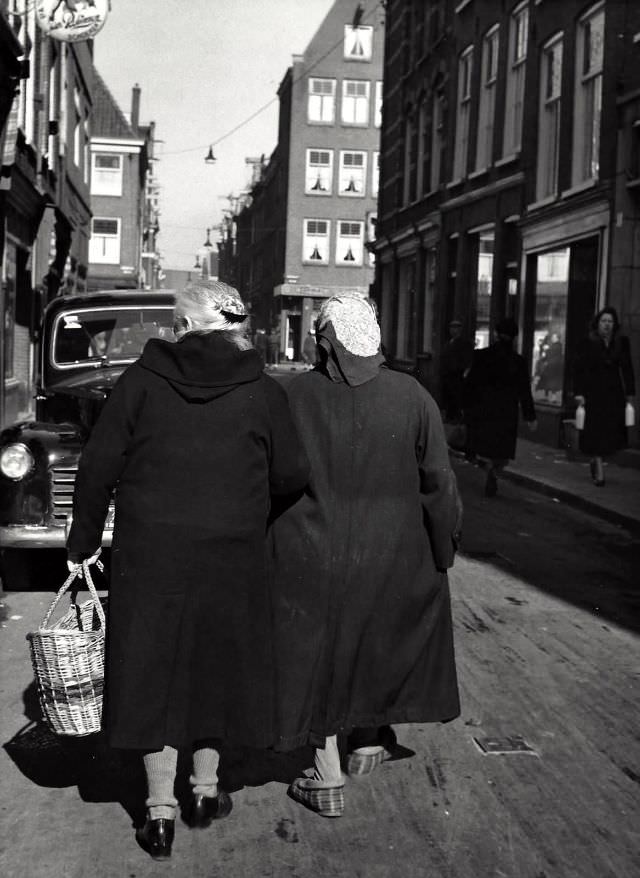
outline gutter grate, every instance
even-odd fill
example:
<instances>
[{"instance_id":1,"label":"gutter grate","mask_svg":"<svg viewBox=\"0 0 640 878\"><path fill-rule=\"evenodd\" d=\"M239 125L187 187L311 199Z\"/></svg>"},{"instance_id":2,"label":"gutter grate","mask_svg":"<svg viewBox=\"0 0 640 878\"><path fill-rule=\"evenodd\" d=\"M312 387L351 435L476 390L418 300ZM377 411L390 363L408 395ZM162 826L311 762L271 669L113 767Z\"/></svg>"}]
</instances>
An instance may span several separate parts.
<instances>
[{"instance_id":1,"label":"gutter grate","mask_svg":"<svg viewBox=\"0 0 640 878\"><path fill-rule=\"evenodd\" d=\"M523 737L518 735L510 735L501 737L474 737L473 741L483 755L510 755L521 754L539 756L535 749L527 744Z\"/></svg>"}]
</instances>

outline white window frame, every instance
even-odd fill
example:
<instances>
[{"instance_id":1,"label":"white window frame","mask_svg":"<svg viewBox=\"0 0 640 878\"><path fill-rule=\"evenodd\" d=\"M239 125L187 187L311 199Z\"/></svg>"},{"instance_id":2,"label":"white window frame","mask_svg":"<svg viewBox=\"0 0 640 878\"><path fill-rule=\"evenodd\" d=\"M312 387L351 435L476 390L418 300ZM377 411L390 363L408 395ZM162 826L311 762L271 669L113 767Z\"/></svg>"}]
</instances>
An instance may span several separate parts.
<instances>
[{"instance_id":1,"label":"white window frame","mask_svg":"<svg viewBox=\"0 0 640 878\"><path fill-rule=\"evenodd\" d=\"M310 265L329 265L330 241L330 221L327 219L313 218L305 218L303 221L303 230L302 263ZM320 258L314 258L313 255L316 251ZM320 224L324 224L321 230Z\"/></svg>"},{"instance_id":2,"label":"white window frame","mask_svg":"<svg viewBox=\"0 0 640 878\"><path fill-rule=\"evenodd\" d=\"M380 151L375 151L372 153L371 172L371 197L377 198L379 191L380 167Z\"/></svg>"},{"instance_id":3,"label":"white window frame","mask_svg":"<svg viewBox=\"0 0 640 878\"><path fill-rule=\"evenodd\" d=\"M500 40L500 31L498 25L494 25L485 34L482 46L481 71L482 75L480 90L475 170L487 169L493 162L493 148L496 94Z\"/></svg>"},{"instance_id":4,"label":"white window frame","mask_svg":"<svg viewBox=\"0 0 640 878\"><path fill-rule=\"evenodd\" d=\"M364 127L369 124L370 80L343 79L342 84L341 115L341 123L345 125ZM355 93L348 94L350 90Z\"/></svg>"},{"instance_id":5,"label":"white window frame","mask_svg":"<svg viewBox=\"0 0 640 878\"><path fill-rule=\"evenodd\" d=\"M473 62L474 52L472 44L459 55L458 67L457 104L453 174L454 182L467 176L469 134L471 99L471 88L473 76Z\"/></svg>"},{"instance_id":6,"label":"white window frame","mask_svg":"<svg viewBox=\"0 0 640 878\"><path fill-rule=\"evenodd\" d=\"M528 3L525 2L513 10L510 20L510 25L506 82L505 117L502 152L504 157L514 156L521 152L526 64L528 49L529 12Z\"/></svg>"},{"instance_id":7,"label":"white window frame","mask_svg":"<svg viewBox=\"0 0 640 878\"><path fill-rule=\"evenodd\" d=\"M374 126L378 128L382 126L383 89L383 82L379 79L375 84L374 111Z\"/></svg>"},{"instance_id":8,"label":"white window frame","mask_svg":"<svg viewBox=\"0 0 640 878\"><path fill-rule=\"evenodd\" d=\"M343 45L344 55L344 59L348 61L365 62L371 62L373 55L373 27L361 25L354 27L351 25L344 25L344 41Z\"/></svg>"},{"instance_id":9,"label":"white window frame","mask_svg":"<svg viewBox=\"0 0 640 878\"><path fill-rule=\"evenodd\" d=\"M596 180L599 175L599 164L604 46L605 12L604 3L599 3L584 14L577 24L576 49L575 88L572 171L572 185L576 186L587 181ZM588 42L589 36L595 33L599 43ZM594 31L591 25L597 19L601 27ZM595 45L595 53L588 50Z\"/></svg>"},{"instance_id":10,"label":"white window frame","mask_svg":"<svg viewBox=\"0 0 640 878\"><path fill-rule=\"evenodd\" d=\"M100 264L119 265L121 257L121 234L122 222L120 217L113 217L93 216L91 223L91 236L89 242L89 263ZM117 232L113 234L103 232L99 233L94 232L95 223L101 221L116 222Z\"/></svg>"},{"instance_id":11,"label":"white window frame","mask_svg":"<svg viewBox=\"0 0 640 878\"><path fill-rule=\"evenodd\" d=\"M536 181L536 197L538 201L556 197L558 190L559 146L561 115L563 47L563 33L558 33L542 47L540 70L540 93L538 135L538 155Z\"/></svg>"},{"instance_id":12,"label":"white window frame","mask_svg":"<svg viewBox=\"0 0 640 878\"><path fill-rule=\"evenodd\" d=\"M333 149L307 148L306 153L305 178L305 193L314 196L331 196L333 187ZM326 157L326 161L320 160Z\"/></svg>"},{"instance_id":13,"label":"white window frame","mask_svg":"<svg viewBox=\"0 0 640 878\"><path fill-rule=\"evenodd\" d=\"M96 151L92 153L91 162L91 195L121 197L123 193L123 156L119 153ZM118 162L118 168L102 168L98 167L98 159L107 157L111 160L115 158Z\"/></svg>"},{"instance_id":14,"label":"white window frame","mask_svg":"<svg viewBox=\"0 0 640 878\"><path fill-rule=\"evenodd\" d=\"M308 84L307 121L311 124L322 124L327 125L334 124L335 120L336 88L336 81L334 78L318 77L309 77ZM321 87L315 85L318 83L323 83ZM325 90L328 83L329 89ZM314 88L319 89L314 92Z\"/></svg>"},{"instance_id":15,"label":"white window frame","mask_svg":"<svg viewBox=\"0 0 640 878\"><path fill-rule=\"evenodd\" d=\"M366 192L367 168L367 152L362 150L341 150L339 159L338 196L360 198L365 196Z\"/></svg>"},{"instance_id":16,"label":"white window frame","mask_svg":"<svg viewBox=\"0 0 640 878\"><path fill-rule=\"evenodd\" d=\"M364 248L364 222L358 220L344 219L336 221L336 237L335 262L337 266L350 267L359 267L363 266ZM345 231L345 227L349 227L349 231Z\"/></svg>"}]
</instances>

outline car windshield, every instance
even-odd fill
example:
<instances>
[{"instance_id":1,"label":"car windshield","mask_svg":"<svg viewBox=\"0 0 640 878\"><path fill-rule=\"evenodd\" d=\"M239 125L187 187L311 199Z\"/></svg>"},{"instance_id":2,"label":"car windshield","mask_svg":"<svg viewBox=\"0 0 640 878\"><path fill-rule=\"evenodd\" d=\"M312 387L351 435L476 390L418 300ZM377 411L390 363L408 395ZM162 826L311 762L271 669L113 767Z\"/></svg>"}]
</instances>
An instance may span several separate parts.
<instances>
[{"instance_id":1,"label":"car windshield","mask_svg":"<svg viewBox=\"0 0 640 878\"><path fill-rule=\"evenodd\" d=\"M56 319L53 335L52 358L54 366L63 367L100 363L109 364L115 362L132 361L138 358L147 340L151 338L160 338L170 341L174 340L172 329L173 321L173 307L150 307L130 306L117 308L83 309L60 313Z\"/></svg>"}]
</instances>

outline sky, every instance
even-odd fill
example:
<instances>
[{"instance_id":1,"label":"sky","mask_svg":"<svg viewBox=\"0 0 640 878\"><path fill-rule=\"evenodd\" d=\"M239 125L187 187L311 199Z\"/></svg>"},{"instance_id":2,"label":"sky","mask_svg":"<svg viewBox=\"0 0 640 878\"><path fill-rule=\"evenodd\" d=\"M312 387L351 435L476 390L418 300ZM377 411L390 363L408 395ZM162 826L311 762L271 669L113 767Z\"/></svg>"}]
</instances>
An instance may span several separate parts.
<instances>
[{"instance_id":1,"label":"sky","mask_svg":"<svg viewBox=\"0 0 640 878\"><path fill-rule=\"evenodd\" d=\"M302 53L332 5L331 0L131 0L112 0L112 9L101 32L95 37L93 61L123 112L130 113L132 87L137 82L141 88L140 124L156 123L157 150L160 160L155 167L161 188L159 248L164 269L191 269L205 240L207 227L212 227L212 241L217 240L217 230L228 195L245 189L250 174L244 158L270 154L276 145L278 111L277 88L291 62L291 55ZM205 165L204 158L211 143L217 160L215 165ZM254 120L243 123L271 102Z\"/></svg>"}]
</instances>

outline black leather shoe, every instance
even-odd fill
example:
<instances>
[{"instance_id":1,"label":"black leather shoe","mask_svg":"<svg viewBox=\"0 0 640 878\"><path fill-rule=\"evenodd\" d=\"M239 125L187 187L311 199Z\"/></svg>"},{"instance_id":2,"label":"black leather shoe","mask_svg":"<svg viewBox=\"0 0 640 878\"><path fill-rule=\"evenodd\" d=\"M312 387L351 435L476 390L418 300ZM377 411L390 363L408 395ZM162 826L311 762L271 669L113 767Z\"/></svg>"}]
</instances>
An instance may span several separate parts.
<instances>
[{"instance_id":1,"label":"black leather shoe","mask_svg":"<svg viewBox=\"0 0 640 878\"><path fill-rule=\"evenodd\" d=\"M198 794L193 794L187 813L186 820L187 824L192 828L207 828L214 820L223 818L229 815L232 809L233 805L231 798L225 791L220 789L216 797L208 797Z\"/></svg>"},{"instance_id":2,"label":"black leather shoe","mask_svg":"<svg viewBox=\"0 0 640 878\"><path fill-rule=\"evenodd\" d=\"M163 818L157 819L147 819L144 827L136 831L136 839L143 849L155 860L166 860L170 858L175 828L175 820Z\"/></svg>"},{"instance_id":3,"label":"black leather shoe","mask_svg":"<svg viewBox=\"0 0 640 878\"><path fill-rule=\"evenodd\" d=\"M484 492L486 497L493 497L497 495L498 489L498 485L497 478L493 470L489 470L487 474Z\"/></svg>"}]
</instances>

